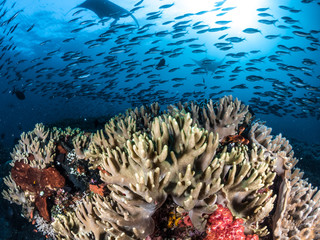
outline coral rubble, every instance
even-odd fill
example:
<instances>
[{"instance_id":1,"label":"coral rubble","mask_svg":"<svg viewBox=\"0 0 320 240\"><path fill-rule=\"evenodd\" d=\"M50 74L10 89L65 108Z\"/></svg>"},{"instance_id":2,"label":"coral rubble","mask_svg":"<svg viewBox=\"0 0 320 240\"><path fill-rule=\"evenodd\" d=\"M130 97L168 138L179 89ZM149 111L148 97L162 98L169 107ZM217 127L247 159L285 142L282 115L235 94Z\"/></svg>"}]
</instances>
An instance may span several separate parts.
<instances>
[{"instance_id":1,"label":"coral rubble","mask_svg":"<svg viewBox=\"0 0 320 240\"><path fill-rule=\"evenodd\" d=\"M210 101L205 105L190 103L169 106L167 111L162 112L157 104L132 110L130 109L108 121L103 129L93 133L88 133L75 129L47 129L41 124L37 124L34 130L21 135L21 139L12 152L11 172L4 180L9 189L3 191L3 197L13 203L22 205L22 214L35 223L38 230L54 239L164 239L169 237L177 239L213 239L217 236L241 237L243 239L320 239L320 193L302 178L302 172L294 168L297 162L289 142L280 135L275 137L271 135L271 130L258 121L253 122L253 118L247 106L229 96L215 103Z\"/></svg>"}]
</instances>

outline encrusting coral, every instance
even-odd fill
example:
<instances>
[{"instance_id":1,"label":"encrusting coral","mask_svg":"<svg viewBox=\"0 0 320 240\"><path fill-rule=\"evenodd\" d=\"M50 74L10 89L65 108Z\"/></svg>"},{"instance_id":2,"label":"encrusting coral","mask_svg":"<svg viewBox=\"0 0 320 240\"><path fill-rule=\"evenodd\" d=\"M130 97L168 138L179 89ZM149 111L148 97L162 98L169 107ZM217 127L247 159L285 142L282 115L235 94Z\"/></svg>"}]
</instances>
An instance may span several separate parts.
<instances>
[{"instance_id":1,"label":"encrusting coral","mask_svg":"<svg viewBox=\"0 0 320 240\"><path fill-rule=\"evenodd\" d=\"M33 131L21 135L21 139L12 154L12 169L10 175L4 179L9 190L3 192L3 196L11 202L22 205L24 216L36 222L37 229L53 239L163 239L167 238L184 239L229 239L320 239L320 193L302 178L303 174L293 167L298 162L293 156L293 151L288 141L280 135L275 137L270 135L271 130L258 121L252 122L253 117L247 106L229 96L213 104L213 100L202 106L192 103L173 105L163 112L157 104L128 111L109 120L103 129L93 134L83 132L78 129L46 129L39 123Z\"/></svg>"}]
</instances>

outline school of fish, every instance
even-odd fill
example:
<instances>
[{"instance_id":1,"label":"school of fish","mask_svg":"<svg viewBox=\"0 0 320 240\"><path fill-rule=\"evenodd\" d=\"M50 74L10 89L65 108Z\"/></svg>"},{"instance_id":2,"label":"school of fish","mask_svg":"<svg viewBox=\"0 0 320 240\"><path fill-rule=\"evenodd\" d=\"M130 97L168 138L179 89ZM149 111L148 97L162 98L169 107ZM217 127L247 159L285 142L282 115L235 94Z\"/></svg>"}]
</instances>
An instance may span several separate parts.
<instances>
[{"instance_id":1,"label":"school of fish","mask_svg":"<svg viewBox=\"0 0 320 240\"><path fill-rule=\"evenodd\" d=\"M16 3L3 0L0 4L0 64L1 94L14 93L19 100L25 100L31 95L52 99L62 99L67 102L75 98L86 100L100 100L116 104L128 103L135 107L157 101L163 105L192 100L202 102L207 98L217 99L224 95L232 95L237 96L243 94L255 113L273 114L280 117L290 115L296 118L307 118L312 117L320 119L320 85L319 58L312 57L319 53L320 44L319 39L320 29L311 29L301 24L300 18L303 11L294 7L279 4L276 10L283 15L273 13L273 9L267 6L255 9L259 20L251 26L244 26L237 35L232 29L232 13L236 7L224 6L229 2L225 0L212 3L212 8L197 12L189 12L172 17L167 16L166 11L172 11L176 6L175 1L159 1L156 11L147 11L147 0L139 0L132 6L127 6L127 10L133 15L138 16L140 11L146 11L143 18L125 17L114 22L109 18L87 17L88 9L76 8L67 14L64 28L68 31L55 37L35 39L31 48L38 50L31 59L21 46L24 38L31 39L43 27L37 22L22 22L25 9L17 9ZM267 52L255 46L251 41L268 41L272 47ZM320 1L302 0L302 4L320 10ZM214 22L203 22L200 17L210 15L214 16ZM295 59L295 64L290 63L285 59Z\"/></svg>"}]
</instances>

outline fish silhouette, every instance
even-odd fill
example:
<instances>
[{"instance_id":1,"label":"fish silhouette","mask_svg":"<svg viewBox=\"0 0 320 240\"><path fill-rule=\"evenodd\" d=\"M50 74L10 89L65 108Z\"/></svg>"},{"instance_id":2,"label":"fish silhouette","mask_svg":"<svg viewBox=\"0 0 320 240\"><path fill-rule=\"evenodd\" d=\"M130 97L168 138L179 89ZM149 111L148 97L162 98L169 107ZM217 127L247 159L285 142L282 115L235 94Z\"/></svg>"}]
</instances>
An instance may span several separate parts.
<instances>
[{"instance_id":1,"label":"fish silhouette","mask_svg":"<svg viewBox=\"0 0 320 240\"><path fill-rule=\"evenodd\" d=\"M156 69L159 70L166 66L165 64L165 60L163 57L162 60L161 58L159 62L156 66Z\"/></svg>"},{"instance_id":2,"label":"fish silhouette","mask_svg":"<svg viewBox=\"0 0 320 240\"><path fill-rule=\"evenodd\" d=\"M136 18L127 10L117 5L110 1L106 0L86 0L86 1L79 5L74 8L85 8L90 10L94 12L100 19L107 17L108 18L112 18L115 20L110 24L112 25L116 24L117 21L122 17L124 17L131 16L139 28L139 24Z\"/></svg>"},{"instance_id":3,"label":"fish silhouette","mask_svg":"<svg viewBox=\"0 0 320 240\"><path fill-rule=\"evenodd\" d=\"M18 90L14 88L12 92L12 96L13 94L20 100L24 100L25 99L25 95L24 92Z\"/></svg>"}]
</instances>

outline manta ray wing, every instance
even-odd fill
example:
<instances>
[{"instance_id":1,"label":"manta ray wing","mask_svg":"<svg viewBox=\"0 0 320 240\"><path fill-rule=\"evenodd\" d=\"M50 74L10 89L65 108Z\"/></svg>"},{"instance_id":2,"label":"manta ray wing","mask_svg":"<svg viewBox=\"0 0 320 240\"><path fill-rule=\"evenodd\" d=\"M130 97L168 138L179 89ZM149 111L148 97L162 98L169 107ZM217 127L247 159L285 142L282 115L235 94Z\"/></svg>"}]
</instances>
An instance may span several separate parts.
<instances>
[{"instance_id":1,"label":"manta ray wing","mask_svg":"<svg viewBox=\"0 0 320 240\"><path fill-rule=\"evenodd\" d=\"M216 60L207 58L203 58L205 59L199 60L192 59L197 65L204 69L208 72L212 72L214 73L219 66L223 63L224 59L220 60L222 61L217 62Z\"/></svg>"},{"instance_id":2,"label":"manta ray wing","mask_svg":"<svg viewBox=\"0 0 320 240\"><path fill-rule=\"evenodd\" d=\"M122 17L124 17L130 15L133 19L139 28L139 25L137 19L130 12L123 8L117 5L110 1L106 0L86 0L86 1L75 7L78 8L85 8L90 10L94 12L98 17L102 19L102 18L107 17L115 19L116 21Z\"/></svg>"}]
</instances>

